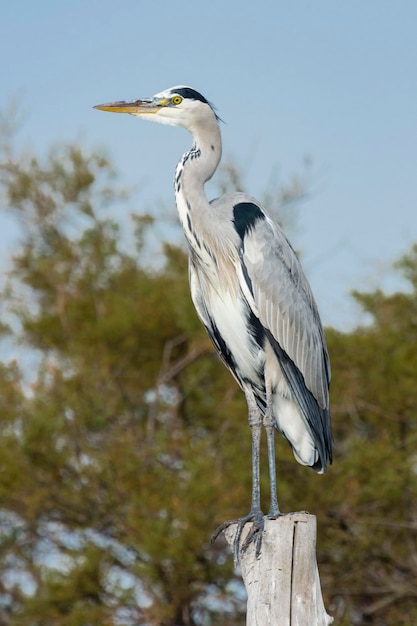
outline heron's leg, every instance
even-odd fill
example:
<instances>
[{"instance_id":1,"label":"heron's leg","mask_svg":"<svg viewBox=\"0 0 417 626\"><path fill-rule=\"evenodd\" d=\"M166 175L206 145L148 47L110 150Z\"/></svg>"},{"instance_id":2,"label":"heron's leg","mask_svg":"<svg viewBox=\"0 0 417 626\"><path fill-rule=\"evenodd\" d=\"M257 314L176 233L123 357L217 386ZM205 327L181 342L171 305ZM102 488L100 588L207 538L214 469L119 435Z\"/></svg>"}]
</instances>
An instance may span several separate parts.
<instances>
[{"instance_id":1,"label":"heron's leg","mask_svg":"<svg viewBox=\"0 0 417 626\"><path fill-rule=\"evenodd\" d=\"M260 412L253 394L251 390L245 390L249 414L249 425L251 429L252 447L252 490L251 513L256 513L261 510L260 501L260 446L262 426L262 420Z\"/></svg>"},{"instance_id":2,"label":"heron's leg","mask_svg":"<svg viewBox=\"0 0 417 626\"><path fill-rule=\"evenodd\" d=\"M267 436L268 456L270 483L270 509L267 517L270 519L275 519L281 515L279 508L277 494L276 472L275 457L275 449L274 438L275 436L274 427L269 425L265 425L266 432Z\"/></svg>"},{"instance_id":3,"label":"heron's leg","mask_svg":"<svg viewBox=\"0 0 417 626\"><path fill-rule=\"evenodd\" d=\"M264 524L264 517L260 505L260 445L262 426L262 417L256 402L254 394L249 386L243 388L247 400L249 419L249 425L251 429L252 445L252 496L251 509L248 515L234 520L227 521L218 527L212 537L211 542L215 540L220 533L232 524L237 524L237 528L234 539L234 544L233 548L235 565L239 563L239 548L242 531L246 523L252 522L252 526L241 548L243 552L253 540L256 542L255 553L258 559L261 551L262 535Z\"/></svg>"},{"instance_id":4,"label":"heron's leg","mask_svg":"<svg viewBox=\"0 0 417 626\"><path fill-rule=\"evenodd\" d=\"M281 515L278 504L276 474L275 451L275 431L272 398L272 391L270 381L266 377L266 402L267 406L263 421L267 437L268 460L270 484L270 509L267 517L270 519L275 519Z\"/></svg>"}]
</instances>

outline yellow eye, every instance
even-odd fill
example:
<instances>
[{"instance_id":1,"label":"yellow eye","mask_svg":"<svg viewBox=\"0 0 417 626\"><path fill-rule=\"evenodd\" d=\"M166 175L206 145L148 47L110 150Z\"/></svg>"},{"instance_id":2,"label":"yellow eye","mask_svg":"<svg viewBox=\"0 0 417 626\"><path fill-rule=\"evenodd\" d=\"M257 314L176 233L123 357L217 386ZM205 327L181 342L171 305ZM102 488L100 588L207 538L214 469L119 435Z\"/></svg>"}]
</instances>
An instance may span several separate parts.
<instances>
[{"instance_id":1,"label":"yellow eye","mask_svg":"<svg viewBox=\"0 0 417 626\"><path fill-rule=\"evenodd\" d=\"M173 97L171 101L173 105L179 105L182 101L182 97L178 95L177 95Z\"/></svg>"}]
</instances>

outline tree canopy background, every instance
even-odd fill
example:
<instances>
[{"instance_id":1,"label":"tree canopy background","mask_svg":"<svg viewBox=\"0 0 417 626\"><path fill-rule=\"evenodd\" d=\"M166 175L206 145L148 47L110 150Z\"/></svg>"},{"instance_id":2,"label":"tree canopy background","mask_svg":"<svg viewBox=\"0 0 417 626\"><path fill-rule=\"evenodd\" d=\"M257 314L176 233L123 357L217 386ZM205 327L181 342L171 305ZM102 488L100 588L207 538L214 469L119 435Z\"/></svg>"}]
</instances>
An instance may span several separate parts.
<instances>
[{"instance_id":1,"label":"tree canopy background","mask_svg":"<svg viewBox=\"0 0 417 626\"><path fill-rule=\"evenodd\" d=\"M160 255L152 264L146 247L159 228L145 207L133 207L128 228L117 211L130 198L118 188L111 164L105 157L72 144L55 148L44 158L14 154L11 140L4 136L0 164L1 204L20 226L20 238L2 294L0 328L3 344L19 356L5 359L0 366L0 626L163 625L206 626L244 624L244 594L224 541L209 545L210 536L220 522L248 511L251 481L250 440L243 394L218 360L192 306L188 290L186 254L180 243L160 245ZM416 474L417 344L417 245L397 264L410 289L400 293L354 293L354 297L368 315L369 323L348 333L326 329L333 374L331 393L335 443L335 463L324 478L296 464L284 440L277 444L278 493L283 510L307 509L318 516L318 559L326 606L337 624L408 625L417 622ZM304 189L295 183L267 194L269 203L279 207L302 196ZM241 183L235 167L225 168L220 187ZM266 471L262 483L264 498L268 498Z\"/></svg>"}]
</instances>

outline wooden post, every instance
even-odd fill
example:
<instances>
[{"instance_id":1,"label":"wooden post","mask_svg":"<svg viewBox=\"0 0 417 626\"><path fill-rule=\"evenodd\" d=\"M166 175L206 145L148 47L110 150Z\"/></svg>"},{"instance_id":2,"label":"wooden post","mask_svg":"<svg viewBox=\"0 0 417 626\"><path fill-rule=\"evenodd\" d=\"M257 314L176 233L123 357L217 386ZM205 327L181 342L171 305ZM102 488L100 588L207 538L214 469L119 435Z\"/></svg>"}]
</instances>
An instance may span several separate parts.
<instances>
[{"instance_id":1,"label":"wooden post","mask_svg":"<svg viewBox=\"0 0 417 626\"><path fill-rule=\"evenodd\" d=\"M265 520L260 559L256 559L254 541L250 544L244 553L240 555L240 566L248 597L246 626L327 626L334 621L326 612L322 597L316 557L316 517L305 512L298 512L284 515L275 520ZM225 530L226 539L232 548L237 527L236 523ZM247 523L242 532L241 542L243 542L252 525Z\"/></svg>"}]
</instances>

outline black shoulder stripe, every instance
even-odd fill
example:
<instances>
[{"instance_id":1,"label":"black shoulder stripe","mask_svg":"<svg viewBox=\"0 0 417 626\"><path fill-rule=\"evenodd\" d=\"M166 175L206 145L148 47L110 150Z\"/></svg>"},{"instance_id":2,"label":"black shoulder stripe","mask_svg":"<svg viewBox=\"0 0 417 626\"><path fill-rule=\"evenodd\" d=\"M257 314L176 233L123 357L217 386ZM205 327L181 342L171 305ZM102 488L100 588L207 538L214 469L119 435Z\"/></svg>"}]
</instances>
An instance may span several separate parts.
<instances>
[{"instance_id":1,"label":"black shoulder stripe","mask_svg":"<svg viewBox=\"0 0 417 626\"><path fill-rule=\"evenodd\" d=\"M256 204L249 202L242 202L234 205L233 210L234 222L235 228L242 241L249 230L253 228L258 220L262 220L266 218L263 212Z\"/></svg>"}]
</instances>

